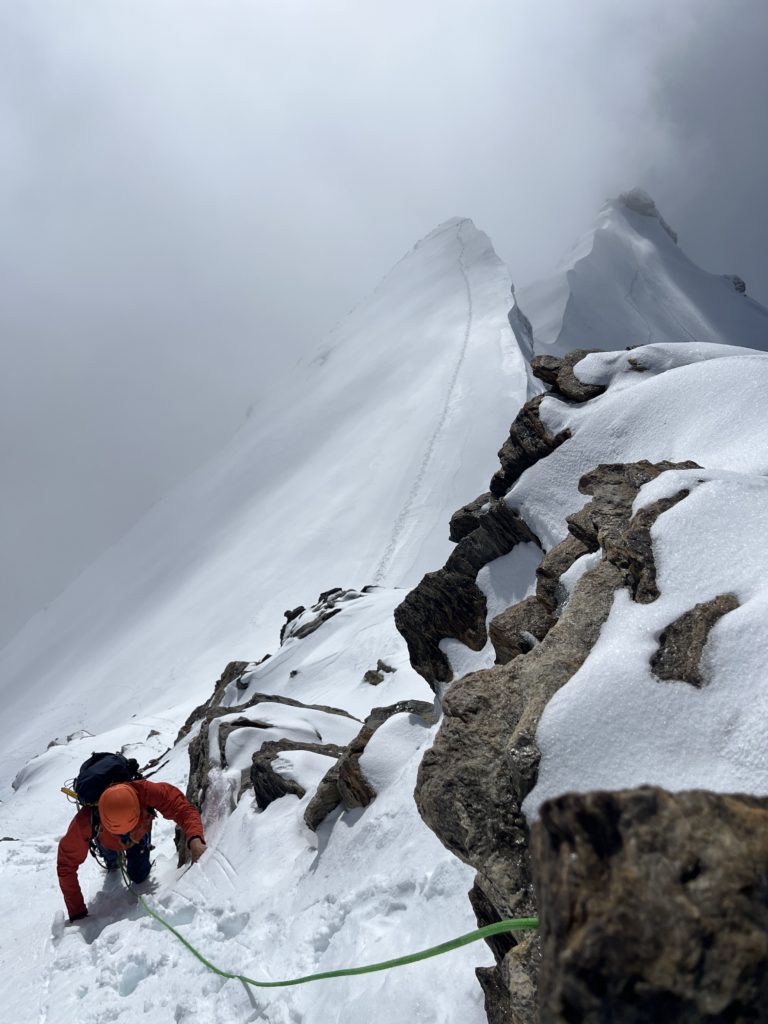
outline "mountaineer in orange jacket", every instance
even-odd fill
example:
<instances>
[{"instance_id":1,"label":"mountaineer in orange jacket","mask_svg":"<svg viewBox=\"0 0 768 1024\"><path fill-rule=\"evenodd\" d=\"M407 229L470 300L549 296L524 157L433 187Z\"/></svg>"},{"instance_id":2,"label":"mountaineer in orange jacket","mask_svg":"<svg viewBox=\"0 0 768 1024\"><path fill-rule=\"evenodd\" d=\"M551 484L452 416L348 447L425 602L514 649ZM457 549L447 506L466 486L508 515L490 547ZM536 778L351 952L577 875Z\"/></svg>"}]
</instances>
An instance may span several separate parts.
<instances>
[{"instance_id":1,"label":"mountaineer in orange jacket","mask_svg":"<svg viewBox=\"0 0 768 1024\"><path fill-rule=\"evenodd\" d=\"M175 786L165 783L154 783L144 779L109 786L99 799L97 819L91 807L82 807L74 817L66 833L59 842L57 872L70 920L75 921L86 917L88 913L77 877L78 868L86 860L92 839L110 871L117 867L119 853L125 853L126 871L130 879L137 883L145 880L150 871L150 847L152 822L155 810L175 822L186 836L192 861L196 862L206 849L200 814Z\"/></svg>"}]
</instances>

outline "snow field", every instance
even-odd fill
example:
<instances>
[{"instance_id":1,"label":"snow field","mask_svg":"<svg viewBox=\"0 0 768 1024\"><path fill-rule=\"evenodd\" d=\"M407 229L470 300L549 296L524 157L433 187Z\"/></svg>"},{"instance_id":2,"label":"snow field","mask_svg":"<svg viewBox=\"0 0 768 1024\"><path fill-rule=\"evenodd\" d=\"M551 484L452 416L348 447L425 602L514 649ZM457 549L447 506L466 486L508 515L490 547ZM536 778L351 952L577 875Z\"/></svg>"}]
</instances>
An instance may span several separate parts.
<instances>
[{"instance_id":1,"label":"snow field","mask_svg":"<svg viewBox=\"0 0 768 1024\"><path fill-rule=\"evenodd\" d=\"M225 450L162 501L116 545L88 569L0 653L4 713L0 749L0 786L57 733L65 735L83 727L97 734L129 719L132 714L163 714L170 704L192 707L204 699L227 661L256 659L272 647L283 610L307 602L336 583L359 589L377 580L390 586L411 586L449 555L448 520L455 509L484 487L494 468L496 448L527 394L529 372L506 318L511 300L511 278L484 235L467 220L454 219L429 234L390 273L374 294L356 309L323 341L316 357L279 384Z\"/></svg>"},{"instance_id":2,"label":"snow field","mask_svg":"<svg viewBox=\"0 0 768 1024\"><path fill-rule=\"evenodd\" d=\"M285 751L273 766L308 789L305 798L283 797L259 813L250 791L237 800L240 772L258 741L251 739L230 758L230 744L242 733L266 740L283 736L314 742L348 742L362 723L339 715L264 702L245 712L268 727L235 730L227 740L228 767L214 768L204 811L209 848L196 866L176 869L172 824L159 818L153 831L156 861L151 880L140 887L155 909L213 962L227 970L269 980L385 960L438 943L476 927L467 896L474 872L451 856L421 821L411 796L419 763L436 730L414 715L400 714L385 722L370 741L360 765L378 795L369 808L333 812L314 834L304 825L303 812L332 759L304 751ZM45 1024L151 1021L268 1021L272 1024L346 1022L363 1012L375 1024L401 1020L436 1023L453 1019L481 1024L486 1018L474 968L493 959L483 943L392 972L322 982L303 988L254 991L212 975L170 935L140 909L120 881L89 860L79 872L91 915L81 926L64 925L63 906L54 873L57 836L30 837L21 844L0 843L4 881L36 908L34 928L26 928L26 907L7 899L8 936L24 935L40 947L20 949L18 978L3 996L16 1019ZM353 601L304 640L290 640L224 699L246 701L251 693L286 685L295 699L304 699L301 688L311 691L312 701L333 706L339 696L353 704L362 719L374 706L433 696L407 663L404 640L395 631L391 612L403 593L378 590ZM57 788L92 750L131 746L137 756L157 756L168 735L148 736L161 721L151 719L49 749L22 772L11 806L2 808L4 821L23 823L32 807L38 823L49 819L63 832L72 811ZM185 787L188 749L197 727L168 756L159 777ZM398 668L376 687L361 682L364 671L376 665L375 653ZM222 719L235 722L242 714L234 710ZM43 873L42 890L34 881Z\"/></svg>"}]
</instances>

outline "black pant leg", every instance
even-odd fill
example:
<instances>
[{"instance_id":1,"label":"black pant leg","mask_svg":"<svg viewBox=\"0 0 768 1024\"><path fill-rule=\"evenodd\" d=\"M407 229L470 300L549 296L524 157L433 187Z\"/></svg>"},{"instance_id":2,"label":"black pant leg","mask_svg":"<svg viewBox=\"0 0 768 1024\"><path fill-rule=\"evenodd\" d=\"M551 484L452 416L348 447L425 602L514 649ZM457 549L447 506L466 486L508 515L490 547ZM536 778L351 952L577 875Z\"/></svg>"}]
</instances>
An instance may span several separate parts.
<instances>
[{"instance_id":1,"label":"black pant leg","mask_svg":"<svg viewBox=\"0 0 768 1024\"><path fill-rule=\"evenodd\" d=\"M151 829L139 842L128 850L126 856L126 871L131 881L138 883L144 881L151 871L150 855L151 835Z\"/></svg>"}]
</instances>

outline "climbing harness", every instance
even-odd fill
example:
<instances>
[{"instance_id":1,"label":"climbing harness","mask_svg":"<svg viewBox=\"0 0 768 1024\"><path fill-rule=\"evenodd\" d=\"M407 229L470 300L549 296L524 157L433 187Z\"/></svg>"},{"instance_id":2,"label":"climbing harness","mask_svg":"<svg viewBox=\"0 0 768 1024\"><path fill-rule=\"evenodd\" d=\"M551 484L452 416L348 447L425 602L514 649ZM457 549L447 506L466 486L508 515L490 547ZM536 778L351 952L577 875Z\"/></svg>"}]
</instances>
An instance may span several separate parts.
<instances>
[{"instance_id":1,"label":"climbing harness","mask_svg":"<svg viewBox=\"0 0 768 1024\"><path fill-rule=\"evenodd\" d=\"M123 880L127 888L138 900L145 912L176 937L208 970L225 979L237 980L245 985L263 988L293 986L326 979L371 973L390 969L434 957L497 934L539 928L539 919L534 917L504 920L488 925L433 947L405 956L373 964L318 973L301 977L277 981L259 981L237 973L226 971L214 965L171 925L159 915L133 887L125 869L125 859L121 854L120 863Z\"/></svg>"}]
</instances>

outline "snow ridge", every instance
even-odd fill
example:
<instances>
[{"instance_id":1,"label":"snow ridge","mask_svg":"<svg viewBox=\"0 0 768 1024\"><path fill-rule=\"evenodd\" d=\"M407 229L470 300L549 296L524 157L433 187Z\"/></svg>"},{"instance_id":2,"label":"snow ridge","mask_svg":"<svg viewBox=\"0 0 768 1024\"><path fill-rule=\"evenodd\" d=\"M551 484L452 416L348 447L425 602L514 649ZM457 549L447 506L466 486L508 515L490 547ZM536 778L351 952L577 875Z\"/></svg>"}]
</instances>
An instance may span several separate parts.
<instances>
[{"instance_id":1,"label":"snow ridge","mask_svg":"<svg viewBox=\"0 0 768 1024\"><path fill-rule=\"evenodd\" d=\"M460 247L457 259L458 266L463 280L467 302L467 319L458 357L449 382L440 414L434 430L429 439L415 479L404 504L394 523L392 534L373 576L374 585L381 585L385 579L402 534L413 515L413 510L421 491L428 467L433 457L436 445L448 417L459 376L466 357L473 321L473 305L472 292L464 259L466 247L462 234L462 227L469 222L463 218L457 225L456 237Z\"/></svg>"},{"instance_id":2,"label":"snow ridge","mask_svg":"<svg viewBox=\"0 0 768 1024\"><path fill-rule=\"evenodd\" d=\"M574 349L588 347L609 350L639 344L693 342L746 346L768 351L768 310L735 288L732 278L706 272L692 262L676 244L676 236L647 194L635 190L605 204L593 226L586 232L557 271L547 278L518 288L522 308L532 322L536 353L562 355Z\"/></svg>"}]
</instances>

